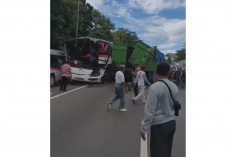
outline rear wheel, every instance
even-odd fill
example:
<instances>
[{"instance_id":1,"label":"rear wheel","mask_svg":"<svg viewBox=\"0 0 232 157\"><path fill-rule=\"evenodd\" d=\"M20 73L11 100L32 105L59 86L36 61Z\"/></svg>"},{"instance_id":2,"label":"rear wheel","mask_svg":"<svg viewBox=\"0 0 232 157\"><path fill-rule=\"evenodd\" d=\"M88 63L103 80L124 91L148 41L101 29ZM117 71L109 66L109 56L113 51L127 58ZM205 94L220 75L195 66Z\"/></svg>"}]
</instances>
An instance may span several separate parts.
<instances>
[{"instance_id":1,"label":"rear wheel","mask_svg":"<svg viewBox=\"0 0 232 157\"><path fill-rule=\"evenodd\" d=\"M114 79L116 71L115 70L113 66L111 65L109 65L106 69L104 74L103 77L105 82L114 82Z\"/></svg>"},{"instance_id":2,"label":"rear wheel","mask_svg":"<svg viewBox=\"0 0 232 157\"><path fill-rule=\"evenodd\" d=\"M50 85L51 87L55 86L56 83L54 74L51 74L50 77Z\"/></svg>"}]
</instances>

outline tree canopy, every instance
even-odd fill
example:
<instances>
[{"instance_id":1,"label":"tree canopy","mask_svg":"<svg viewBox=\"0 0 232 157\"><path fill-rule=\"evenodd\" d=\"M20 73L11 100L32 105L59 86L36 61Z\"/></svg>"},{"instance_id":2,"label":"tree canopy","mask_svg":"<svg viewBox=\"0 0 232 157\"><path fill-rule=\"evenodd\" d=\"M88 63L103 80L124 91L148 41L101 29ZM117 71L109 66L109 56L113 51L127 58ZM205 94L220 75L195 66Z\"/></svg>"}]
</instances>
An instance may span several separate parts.
<instances>
[{"instance_id":1,"label":"tree canopy","mask_svg":"<svg viewBox=\"0 0 232 157\"><path fill-rule=\"evenodd\" d=\"M139 39L138 38L136 33L134 32L129 31L128 29L120 28L119 27L118 31L114 32L113 35L113 39L114 39L113 41L117 43L124 44L128 46L134 47L137 43Z\"/></svg>"},{"instance_id":2,"label":"tree canopy","mask_svg":"<svg viewBox=\"0 0 232 157\"><path fill-rule=\"evenodd\" d=\"M102 39L110 41L114 40L113 39L112 31L115 29L115 24L112 23L109 18L108 18L103 15L98 11L97 10L93 10L92 14L93 18L92 24L93 24L92 30L89 35L89 36Z\"/></svg>"},{"instance_id":3,"label":"tree canopy","mask_svg":"<svg viewBox=\"0 0 232 157\"><path fill-rule=\"evenodd\" d=\"M176 55L176 59L177 61L181 60L185 60L186 58L186 49L184 48L180 50L177 50Z\"/></svg>"},{"instance_id":4,"label":"tree canopy","mask_svg":"<svg viewBox=\"0 0 232 157\"><path fill-rule=\"evenodd\" d=\"M170 64L174 62L175 61L185 60L186 58L186 49L184 46L182 49L178 50L174 53L168 53L165 55L167 59L168 63L170 63Z\"/></svg>"},{"instance_id":5,"label":"tree canopy","mask_svg":"<svg viewBox=\"0 0 232 157\"><path fill-rule=\"evenodd\" d=\"M121 28L115 31L115 24L107 17L97 10L92 7L89 3L86 3L86 0L79 0L79 9L78 32L78 37L84 36L88 36L102 39L115 42L129 46L135 46L138 40L137 34L128 30L128 29ZM64 49L64 44L67 39L76 38L76 33L78 13L78 0L51 0L51 10L50 23L51 23L50 30L51 34L50 35L50 44L51 49Z\"/></svg>"}]
</instances>

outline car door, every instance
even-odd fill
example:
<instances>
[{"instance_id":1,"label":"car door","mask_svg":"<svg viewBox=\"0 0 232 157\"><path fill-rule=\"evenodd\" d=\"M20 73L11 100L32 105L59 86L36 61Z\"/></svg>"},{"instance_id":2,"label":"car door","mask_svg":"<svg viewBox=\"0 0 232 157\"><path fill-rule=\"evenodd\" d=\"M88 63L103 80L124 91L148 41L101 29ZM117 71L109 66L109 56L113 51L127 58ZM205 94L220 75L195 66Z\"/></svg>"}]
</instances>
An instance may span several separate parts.
<instances>
[{"instance_id":1,"label":"car door","mask_svg":"<svg viewBox=\"0 0 232 157\"><path fill-rule=\"evenodd\" d=\"M51 56L51 70L50 68L51 72L52 73L56 76L55 77L56 82L60 80L62 75L61 70L61 64L59 62L58 58L56 56L52 55Z\"/></svg>"}]
</instances>

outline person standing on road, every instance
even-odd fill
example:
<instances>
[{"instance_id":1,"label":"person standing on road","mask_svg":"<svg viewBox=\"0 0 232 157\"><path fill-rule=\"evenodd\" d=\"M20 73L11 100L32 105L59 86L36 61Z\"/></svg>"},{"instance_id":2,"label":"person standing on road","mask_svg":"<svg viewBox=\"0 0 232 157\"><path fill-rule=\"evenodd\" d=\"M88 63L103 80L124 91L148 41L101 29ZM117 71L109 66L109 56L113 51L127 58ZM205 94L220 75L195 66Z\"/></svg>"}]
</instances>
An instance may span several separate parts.
<instances>
[{"instance_id":1,"label":"person standing on road","mask_svg":"<svg viewBox=\"0 0 232 157\"><path fill-rule=\"evenodd\" d=\"M147 79L146 75L144 71L145 71L145 66L142 66L140 71L137 72L137 75L134 83L138 85L139 94L136 97L132 98L133 104L135 104L135 101L139 100L142 96L142 101L145 105L145 83L149 85L150 85L150 83Z\"/></svg>"},{"instance_id":2,"label":"person standing on road","mask_svg":"<svg viewBox=\"0 0 232 157\"><path fill-rule=\"evenodd\" d=\"M111 107L113 103L117 101L119 99L120 99L120 103L118 111L120 111L124 112L128 110L125 107L125 89L124 91L125 85L125 77L124 79L125 66L123 65L121 65L119 71L116 72L115 79L115 95L110 101L107 105L108 110L110 110Z\"/></svg>"},{"instance_id":3,"label":"person standing on road","mask_svg":"<svg viewBox=\"0 0 232 157\"><path fill-rule=\"evenodd\" d=\"M181 73L181 67L178 67L178 69L176 73L176 84L179 88L180 85L180 81Z\"/></svg>"},{"instance_id":4,"label":"person standing on road","mask_svg":"<svg viewBox=\"0 0 232 157\"><path fill-rule=\"evenodd\" d=\"M185 69L182 69L182 71L180 79L181 85L180 83L180 88L184 89L185 87L185 80L186 78Z\"/></svg>"},{"instance_id":5,"label":"person standing on road","mask_svg":"<svg viewBox=\"0 0 232 157\"><path fill-rule=\"evenodd\" d=\"M137 64L135 64L133 68L132 74L133 76L132 80L133 82L134 93L135 97L138 95L138 84L136 83L134 83L137 75L137 73L140 69L140 66Z\"/></svg>"},{"instance_id":6,"label":"person standing on road","mask_svg":"<svg viewBox=\"0 0 232 157\"><path fill-rule=\"evenodd\" d=\"M61 70L62 74L62 78L60 87L60 91L66 91L67 86L69 79L71 76L71 68L69 64L69 61L65 61L67 62L62 66Z\"/></svg>"},{"instance_id":7,"label":"person standing on road","mask_svg":"<svg viewBox=\"0 0 232 157\"><path fill-rule=\"evenodd\" d=\"M167 87L161 80L165 81L171 89L172 95L176 100L178 92L178 87L172 82L168 78L170 67L168 63L162 62L157 67L157 82L151 85L149 90L147 104L146 102L144 113L144 118L141 124L141 137L145 142L146 138L146 134L150 128L150 151L151 157L171 157L171 154L173 139L176 127L175 117L174 113L175 113L173 105L174 105L169 91Z\"/></svg>"}]
</instances>

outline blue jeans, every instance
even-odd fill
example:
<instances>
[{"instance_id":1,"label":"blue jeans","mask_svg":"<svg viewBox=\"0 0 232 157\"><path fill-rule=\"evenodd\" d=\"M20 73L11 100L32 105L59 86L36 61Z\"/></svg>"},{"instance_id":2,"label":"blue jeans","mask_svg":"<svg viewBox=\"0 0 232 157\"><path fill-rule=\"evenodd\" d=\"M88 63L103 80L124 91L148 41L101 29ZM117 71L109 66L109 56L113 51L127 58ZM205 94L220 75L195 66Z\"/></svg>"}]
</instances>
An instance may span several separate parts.
<instances>
[{"instance_id":1,"label":"blue jeans","mask_svg":"<svg viewBox=\"0 0 232 157\"><path fill-rule=\"evenodd\" d=\"M112 104L118 100L119 99L120 99L120 103L119 108L120 109L124 108L125 104L125 96L123 87L120 86L122 85L116 84L115 85L115 96L111 99L110 103Z\"/></svg>"}]
</instances>

